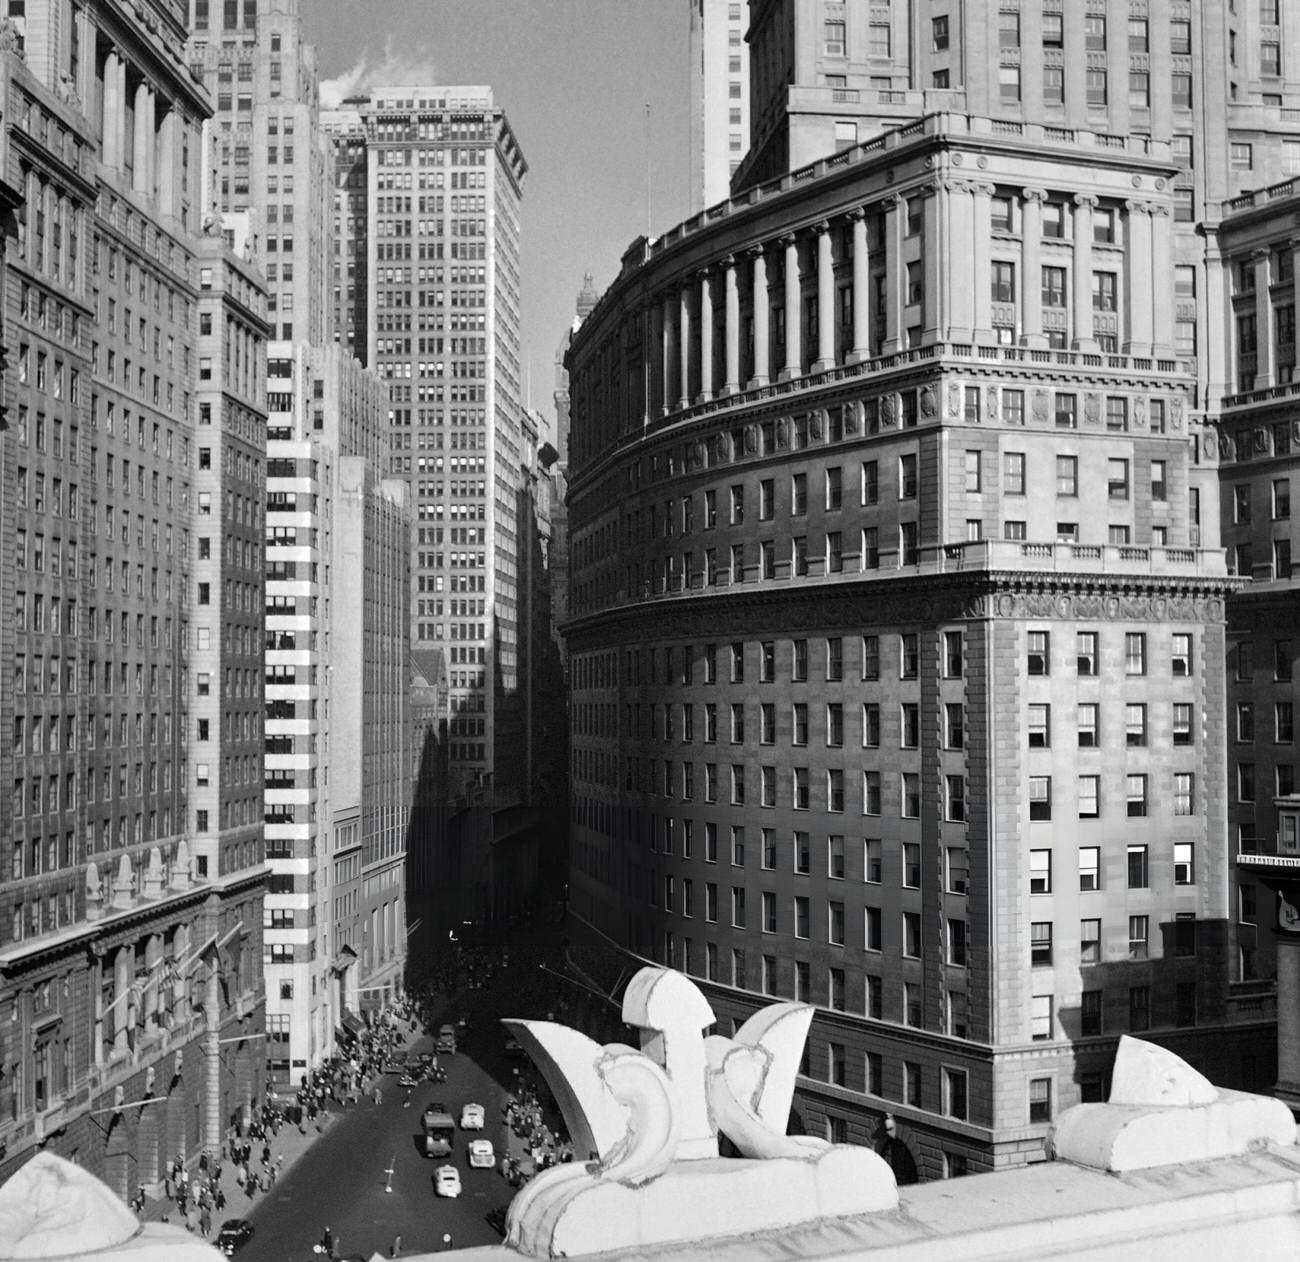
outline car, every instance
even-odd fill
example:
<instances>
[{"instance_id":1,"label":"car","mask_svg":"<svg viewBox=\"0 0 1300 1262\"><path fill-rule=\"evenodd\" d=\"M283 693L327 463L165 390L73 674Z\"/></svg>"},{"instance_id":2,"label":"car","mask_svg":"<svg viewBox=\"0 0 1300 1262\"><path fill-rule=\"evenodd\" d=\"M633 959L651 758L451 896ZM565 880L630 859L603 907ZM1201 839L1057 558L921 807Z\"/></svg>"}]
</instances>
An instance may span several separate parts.
<instances>
[{"instance_id":1,"label":"car","mask_svg":"<svg viewBox=\"0 0 1300 1262\"><path fill-rule=\"evenodd\" d=\"M471 1168L484 1169L494 1169L496 1162L495 1153L491 1141L484 1138L476 1138L467 1144L468 1163Z\"/></svg>"},{"instance_id":2,"label":"car","mask_svg":"<svg viewBox=\"0 0 1300 1262\"><path fill-rule=\"evenodd\" d=\"M460 1126L462 1130L475 1130L480 1131L484 1129L485 1121L484 1107L480 1104L474 1103L467 1103L462 1109L460 1117Z\"/></svg>"},{"instance_id":3,"label":"car","mask_svg":"<svg viewBox=\"0 0 1300 1262\"><path fill-rule=\"evenodd\" d=\"M419 1076L412 1074L408 1069L404 1069L398 1081L400 1086L406 1088L413 1088L418 1085L420 1080Z\"/></svg>"},{"instance_id":4,"label":"car","mask_svg":"<svg viewBox=\"0 0 1300 1262\"><path fill-rule=\"evenodd\" d=\"M507 1037L505 1044L505 1055L510 1058L519 1058L525 1055L525 1050L518 1040L513 1037Z\"/></svg>"},{"instance_id":5,"label":"car","mask_svg":"<svg viewBox=\"0 0 1300 1262\"><path fill-rule=\"evenodd\" d=\"M460 1196L462 1189L458 1170L453 1165L444 1165L437 1168L434 1178L436 1196L455 1198Z\"/></svg>"},{"instance_id":6,"label":"car","mask_svg":"<svg viewBox=\"0 0 1300 1262\"><path fill-rule=\"evenodd\" d=\"M238 1218L226 1220L222 1224L216 1242L217 1249L227 1256L231 1256L251 1239L254 1233L254 1225L246 1219Z\"/></svg>"},{"instance_id":7,"label":"car","mask_svg":"<svg viewBox=\"0 0 1300 1262\"><path fill-rule=\"evenodd\" d=\"M457 1049L456 1031L454 1026L448 1023L440 1026L435 1043L435 1051L439 1054L454 1054Z\"/></svg>"}]
</instances>

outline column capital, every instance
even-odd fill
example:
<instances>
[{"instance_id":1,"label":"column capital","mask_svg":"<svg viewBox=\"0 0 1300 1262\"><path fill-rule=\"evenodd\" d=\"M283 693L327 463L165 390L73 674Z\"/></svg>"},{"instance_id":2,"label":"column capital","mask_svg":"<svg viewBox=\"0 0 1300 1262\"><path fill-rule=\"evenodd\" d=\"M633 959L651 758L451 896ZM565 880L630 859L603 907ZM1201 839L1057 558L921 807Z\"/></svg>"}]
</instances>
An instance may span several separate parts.
<instances>
[{"instance_id":1,"label":"column capital","mask_svg":"<svg viewBox=\"0 0 1300 1262\"><path fill-rule=\"evenodd\" d=\"M717 260L717 264L725 270L730 271L734 270L736 263L736 256L733 254L728 254L721 257Z\"/></svg>"},{"instance_id":2,"label":"column capital","mask_svg":"<svg viewBox=\"0 0 1300 1262\"><path fill-rule=\"evenodd\" d=\"M712 273L715 265L711 263L707 263L695 269L692 275L693 279L703 282L706 282Z\"/></svg>"},{"instance_id":3,"label":"column capital","mask_svg":"<svg viewBox=\"0 0 1300 1262\"><path fill-rule=\"evenodd\" d=\"M755 262L761 261L765 261L768 247L766 243L758 243L748 247L743 250L745 256Z\"/></svg>"},{"instance_id":4,"label":"column capital","mask_svg":"<svg viewBox=\"0 0 1300 1262\"><path fill-rule=\"evenodd\" d=\"M880 203L886 213L896 211L905 206L906 200L905 196L897 192L887 194Z\"/></svg>"},{"instance_id":5,"label":"column capital","mask_svg":"<svg viewBox=\"0 0 1300 1262\"><path fill-rule=\"evenodd\" d=\"M937 181L937 187L946 192L957 193L974 192L975 186L972 181L962 178L947 176Z\"/></svg>"},{"instance_id":6,"label":"column capital","mask_svg":"<svg viewBox=\"0 0 1300 1262\"><path fill-rule=\"evenodd\" d=\"M1266 246L1253 248L1249 257L1257 263L1270 261L1272 252L1271 248Z\"/></svg>"},{"instance_id":7,"label":"column capital","mask_svg":"<svg viewBox=\"0 0 1300 1262\"><path fill-rule=\"evenodd\" d=\"M1080 193L1075 195L1072 200L1074 205L1081 208L1095 209L1099 203L1099 198L1093 195Z\"/></svg>"},{"instance_id":8,"label":"column capital","mask_svg":"<svg viewBox=\"0 0 1300 1262\"><path fill-rule=\"evenodd\" d=\"M831 226L828 220L824 219L818 221L811 226L813 232L820 236L824 235L830 232Z\"/></svg>"},{"instance_id":9,"label":"column capital","mask_svg":"<svg viewBox=\"0 0 1300 1262\"><path fill-rule=\"evenodd\" d=\"M991 197L996 191L996 186L990 182L973 181L969 186L973 195Z\"/></svg>"},{"instance_id":10,"label":"column capital","mask_svg":"<svg viewBox=\"0 0 1300 1262\"><path fill-rule=\"evenodd\" d=\"M1157 218L1168 218L1172 216L1172 209L1169 205L1161 203L1156 203L1148 205L1148 213Z\"/></svg>"},{"instance_id":11,"label":"column capital","mask_svg":"<svg viewBox=\"0 0 1300 1262\"><path fill-rule=\"evenodd\" d=\"M1151 204L1140 200L1126 200L1124 203L1125 208L1132 214L1150 214L1152 210Z\"/></svg>"},{"instance_id":12,"label":"column capital","mask_svg":"<svg viewBox=\"0 0 1300 1262\"><path fill-rule=\"evenodd\" d=\"M858 206L847 212L844 217L848 220L855 223L865 221L867 213L866 206Z\"/></svg>"},{"instance_id":13,"label":"column capital","mask_svg":"<svg viewBox=\"0 0 1300 1262\"><path fill-rule=\"evenodd\" d=\"M1046 200L1047 194L1046 189L1035 187L1027 187L1022 189L1022 197L1024 201L1034 203L1040 203Z\"/></svg>"},{"instance_id":14,"label":"column capital","mask_svg":"<svg viewBox=\"0 0 1300 1262\"><path fill-rule=\"evenodd\" d=\"M793 232L788 232L781 235L777 238L777 243L784 248L788 249L793 246L797 246L797 235Z\"/></svg>"}]
</instances>

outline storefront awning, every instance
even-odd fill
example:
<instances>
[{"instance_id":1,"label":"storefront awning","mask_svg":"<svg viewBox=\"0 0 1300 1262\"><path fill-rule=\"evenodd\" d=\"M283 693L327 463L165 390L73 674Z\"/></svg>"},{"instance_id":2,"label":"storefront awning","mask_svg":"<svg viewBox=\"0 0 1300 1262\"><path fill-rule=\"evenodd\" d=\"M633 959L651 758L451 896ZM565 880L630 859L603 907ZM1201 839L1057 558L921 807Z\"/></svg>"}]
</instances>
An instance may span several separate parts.
<instances>
[{"instance_id":1,"label":"storefront awning","mask_svg":"<svg viewBox=\"0 0 1300 1262\"><path fill-rule=\"evenodd\" d=\"M365 1024L354 1012L344 1009L341 1019L341 1027L353 1036L359 1035L366 1029Z\"/></svg>"}]
</instances>

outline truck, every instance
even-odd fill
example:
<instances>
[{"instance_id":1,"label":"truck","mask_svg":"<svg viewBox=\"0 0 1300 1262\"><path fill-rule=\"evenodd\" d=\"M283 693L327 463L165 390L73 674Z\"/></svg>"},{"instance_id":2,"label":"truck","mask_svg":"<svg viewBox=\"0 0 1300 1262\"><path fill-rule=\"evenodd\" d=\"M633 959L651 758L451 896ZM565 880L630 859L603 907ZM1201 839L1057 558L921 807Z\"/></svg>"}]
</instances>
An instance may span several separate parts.
<instances>
[{"instance_id":1,"label":"truck","mask_svg":"<svg viewBox=\"0 0 1300 1262\"><path fill-rule=\"evenodd\" d=\"M455 1027L450 1024L443 1024L439 1028L435 1043L435 1049L438 1054L455 1054L457 1046Z\"/></svg>"},{"instance_id":2,"label":"truck","mask_svg":"<svg viewBox=\"0 0 1300 1262\"><path fill-rule=\"evenodd\" d=\"M455 1121L444 1103L431 1102L422 1115L423 1147L424 1156L432 1158L445 1158L451 1155L456 1130Z\"/></svg>"}]
</instances>

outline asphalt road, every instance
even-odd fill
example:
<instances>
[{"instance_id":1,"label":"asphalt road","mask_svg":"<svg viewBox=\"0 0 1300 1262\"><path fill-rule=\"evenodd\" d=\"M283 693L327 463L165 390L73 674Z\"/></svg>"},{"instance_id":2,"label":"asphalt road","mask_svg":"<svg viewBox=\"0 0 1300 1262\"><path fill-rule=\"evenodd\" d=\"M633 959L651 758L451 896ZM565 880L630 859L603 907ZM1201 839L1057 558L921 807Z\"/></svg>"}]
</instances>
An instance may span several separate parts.
<instances>
[{"instance_id":1,"label":"asphalt road","mask_svg":"<svg viewBox=\"0 0 1300 1262\"><path fill-rule=\"evenodd\" d=\"M445 1083L425 1083L415 1088L409 1109L402 1104L405 1093L392 1074L382 1080L382 1103L376 1107L369 1099L343 1112L317 1143L305 1153L248 1215L255 1227L255 1237L236 1255L239 1262L320 1262L313 1249L327 1225L334 1233L338 1257L379 1252L386 1258L395 1236L400 1233L403 1253L432 1252L443 1248L444 1234L449 1233L456 1248L499 1242L500 1237L484 1218L489 1210L507 1205L514 1193L496 1170L469 1169L465 1142L478 1133L458 1131L451 1161L460 1171L463 1192L459 1199L437 1198L433 1191L433 1173L443 1161L424 1158L419 1147L421 1111L433 1100L443 1101L458 1120L462 1105L471 1101L485 1105L486 1127L482 1133L500 1154L507 1139L500 1107L505 1091L476 1059L476 1040L503 1042L498 1030L475 1031L457 1055L439 1057L448 1074ZM484 1047L484 1060L501 1072L500 1049ZM412 1053L432 1048L432 1038L426 1033L415 1045ZM384 1191L388 1166L392 1165L391 1191Z\"/></svg>"}]
</instances>

